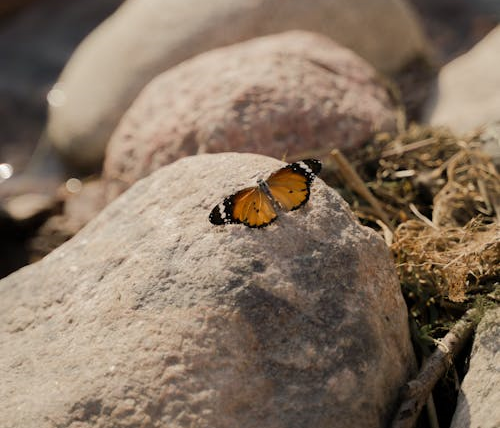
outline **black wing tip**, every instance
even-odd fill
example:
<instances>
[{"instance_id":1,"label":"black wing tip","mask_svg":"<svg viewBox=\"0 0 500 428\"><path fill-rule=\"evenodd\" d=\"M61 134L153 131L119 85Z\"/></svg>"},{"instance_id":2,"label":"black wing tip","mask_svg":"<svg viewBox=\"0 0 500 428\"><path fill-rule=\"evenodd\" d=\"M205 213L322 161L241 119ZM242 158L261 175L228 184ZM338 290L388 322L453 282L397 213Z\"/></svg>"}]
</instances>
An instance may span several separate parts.
<instances>
[{"instance_id":1,"label":"black wing tip","mask_svg":"<svg viewBox=\"0 0 500 428\"><path fill-rule=\"evenodd\" d=\"M322 164L321 161L314 159L305 159L291 164L287 167L291 167L293 170L304 174L308 181L308 183L311 183L315 177L319 174L322 168Z\"/></svg>"},{"instance_id":2,"label":"black wing tip","mask_svg":"<svg viewBox=\"0 0 500 428\"><path fill-rule=\"evenodd\" d=\"M224 225L234 223L239 223L232 217L231 212L232 200L232 196L225 199L222 203L215 206L212 210L209 215L209 220L212 224L217 225ZM221 205L224 209L224 217L220 209Z\"/></svg>"},{"instance_id":3,"label":"black wing tip","mask_svg":"<svg viewBox=\"0 0 500 428\"><path fill-rule=\"evenodd\" d=\"M318 176L321 171L322 167L322 163L320 160L314 159L306 159L301 161L306 164L312 171L312 173L316 176L317 174Z\"/></svg>"},{"instance_id":4,"label":"black wing tip","mask_svg":"<svg viewBox=\"0 0 500 428\"><path fill-rule=\"evenodd\" d=\"M222 225L227 223L221 218L220 211L217 206L211 212L208 217L209 220L212 224L217 225Z\"/></svg>"}]
</instances>

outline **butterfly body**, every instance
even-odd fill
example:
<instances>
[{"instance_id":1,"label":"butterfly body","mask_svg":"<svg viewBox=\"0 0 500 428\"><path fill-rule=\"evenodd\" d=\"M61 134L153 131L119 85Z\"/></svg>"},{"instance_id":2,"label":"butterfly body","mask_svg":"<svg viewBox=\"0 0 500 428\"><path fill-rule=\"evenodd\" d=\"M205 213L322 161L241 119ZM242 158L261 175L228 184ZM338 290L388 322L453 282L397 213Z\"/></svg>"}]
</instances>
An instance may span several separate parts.
<instances>
[{"instance_id":1,"label":"butterfly body","mask_svg":"<svg viewBox=\"0 0 500 428\"><path fill-rule=\"evenodd\" d=\"M256 187L245 188L226 198L221 203L214 207L209 216L210 222L216 225L236 223L242 223L249 227L261 228L271 224L277 217L279 211L290 211L298 209L308 201L310 193L310 187L312 182L321 169L321 163L313 159L308 159L287 165L273 173L265 180L259 179Z\"/></svg>"}]
</instances>

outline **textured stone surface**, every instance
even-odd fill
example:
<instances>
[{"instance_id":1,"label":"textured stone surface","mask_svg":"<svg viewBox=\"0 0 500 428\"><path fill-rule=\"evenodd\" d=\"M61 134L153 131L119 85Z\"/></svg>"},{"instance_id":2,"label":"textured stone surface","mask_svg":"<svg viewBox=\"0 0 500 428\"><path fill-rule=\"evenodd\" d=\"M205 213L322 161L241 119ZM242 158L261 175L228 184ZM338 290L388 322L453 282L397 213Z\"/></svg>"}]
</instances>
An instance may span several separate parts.
<instances>
[{"instance_id":1,"label":"textured stone surface","mask_svg":"<svg viewBox=\"0 0 500 428\"><path fill-rule=\"evenodd\" d=\"M469 370L464 379L459 396L456 410L450 428L495 428L500 426L500 344L499 340L500 334L500 307L487 312L478 327L475 338Z\"/></svg>"},{"instance_id":2,"label":"textured stone surface","mask_svg":"<svg viewBox=\"0 0 500 428\"><path fill-rule=\"evenodd\" d=\"M100 180L96 179L82 183L82 188L73 194L66 192L61 195L64 201L63 209L58 214L51 217L37 230L35 236L30 240L29 247L30 258L34 261L38 260L72 237L102 210L106 204L105 201L105 188L104 183Z\"/></svg>"},{"instance_id":3,"label":"textured stone surface","mask_svg":"<svg viewBox=\"0 0 500 428\"><path fill-rule=\"evenodd\" d=\"M320 32L357 52L383 71L394 71L423 52L426 45L420 26L405 0L317 0L305 2L301 0L146 0L134 1L127 2L81 44L59 78L58 87L64 94L65 103L50 107L48 135L54 145L73 162L85 166L100 166L108 139L122 115L143 87L155 76L184 60L211 49L264 35L297 29Z\"/></svg>"},{"instance_id":4,"label":"textured stone surface","mask_svg":"<svg viewBox=\"0 0 500 428\"><path fill-rule=\"evenodd\" d=\"M487 123L500 120L500 75L498 71L500 67L500 26L499 25L471 50L448 64L440 71L434 92L424 109L424 121L433 125L446 125L456 132L467 132Z\"/></svg>"},{"instance_id":5,"label":"textured stone surface","mask_svg":"<svg viewBox=\"0 0 500 428\"><path fill-rule=\"evenodd\" d=\"M413 361L407 325L407 315L391 258L382 240L372 231L359 225L337 193L318 179L313 183L311 199L303 209L282 215L273 225L259 231L239 225L216 227L208 223L208 212L227 194L282 165L278 160L250 154L217 154L185 158L156 172L132 187L73 238L39 262L18 271L0 282L0 347L2 427L170 427L232 428L237 427L385 427L400 386L406 381Z\"/></svg>"},{"instance_id":6,"label":"textured stone surface","mask_svg":"<svg viewBox=\"0 0 500 428\"><path fill-rule=\"evenodd\" d=\"M144 90L125 115L111 139L106 156L104 175L110 182L110 196L114 195L159 167L187 155L228 151L260 153L281 159L285 155L294 156L316 150L327 152L335 147L356 148L366 141L378 130L396 131L396 110L386 90L378 80L374 69L351 51L338 45L326 37L306 32L288 32L277 35L264 37L208 52L174 67L153 80Z\"/></svg>"}]
</instances>

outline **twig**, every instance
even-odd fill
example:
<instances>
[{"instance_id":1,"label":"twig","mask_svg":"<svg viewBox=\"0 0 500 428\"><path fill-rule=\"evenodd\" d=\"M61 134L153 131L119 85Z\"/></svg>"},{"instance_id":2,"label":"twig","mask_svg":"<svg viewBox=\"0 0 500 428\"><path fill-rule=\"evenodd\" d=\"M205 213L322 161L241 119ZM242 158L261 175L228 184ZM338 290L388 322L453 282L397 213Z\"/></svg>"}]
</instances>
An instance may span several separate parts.
<instances>
[{"instance_id":1,"label":"twig","mask_svg":"<svg viewBox=\"0 0 500 428\"><path fill-rule=\"evenodd\" d=\"M458 354L472 334L478 321L478 309L469 309L438 344L437 348L432 354L424 363L421 370L415 379L410 381L405 385L401 394L402 401L390 428L412 428L437 381L442 377L452 364L454 357Z\"/></svg>"},{"instance_id":2,"label":"twig","mask_svg":"<svg viewBox=\"0 0 500 428\"><path fill-rule=\"evenodd\" d=\"M410 203L409 206L410 209L419 219L432 228L436 230L438 230L438 227L429 219L419 212L416 206L412 203Z\"/></svg>"},{"instance_id":3,"label":"twig","mask_svg":"<svg viewBox=\"0 0 500 428\"><path fill-rule=\"evenodd\" d=\"M439 424L437 416L436 408L435 406L433 397L431 392L426 403L426 406L429 424L432 428L439 428Z\"/></svg>"},{"instance_id":4,"label":"twig","mask_svg":"<svg viewBox=\"0 0 500 428\"><path fill-rule=\"evenodd\" d=\"M438 142L437 138L432 137L426 139L407 144L406 145L393 148L386 150L381 153L381 157L386 158L384 157L389 157L395 155L400 155L410 151L416 150Z\"/></svg>"},{"instance_id":5,"label":"twig","mask_svg":"<svg viewBox=\"0 0 500 428\"><path fill-rule=\"evenodd\" d=\"M350 187L367 201L372 207L375 213L387 226L391 231L395 231L391 224L390 220L377 199L373 195L360 177L348 161L338 149L334 149L330 153L337 165L346 182Z\"/></svg>"},{"instance_id":6,"label":"twig","mask_svg":"<svg viewBox=\"0 0 500 428\"><path fill-rule=\"evenodd\" d=\"M446 160L438 167L431 172L429 176L432 179L436 179L441 176L441 175L448 167L448 166L451 162L455 162L456 158L462 157L463 153L462 152L458 152Z\"/></svg>"},{"instance_id":7,"label":"twig","mask_svg":"<svg viewBox=\"0 0 500 428\"><path fill-rule=\"evenodd\" d=\"M393 233L385 223L378 219L377 218L376 223L381 229L382 229L385 242L388 247L391 247L393 243Z\"/></svg>"}]
</instances>

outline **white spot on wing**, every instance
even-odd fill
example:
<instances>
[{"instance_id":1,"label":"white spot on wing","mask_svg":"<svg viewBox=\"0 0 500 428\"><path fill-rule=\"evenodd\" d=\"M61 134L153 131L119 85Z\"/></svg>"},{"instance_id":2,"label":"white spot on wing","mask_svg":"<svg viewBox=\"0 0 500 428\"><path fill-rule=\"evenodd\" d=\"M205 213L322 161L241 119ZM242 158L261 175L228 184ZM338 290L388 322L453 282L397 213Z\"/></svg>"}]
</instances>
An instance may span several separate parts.
<instances>
[{"instance_id":1,"label":"white spot on wing","mask_svg":"<svg viewBox=\"0 0 500 428\"><path fill-rule=\"evenodd\" d=\"M219 207L220 216L222 220L226 220L225 219L227 215L226 215L224 203L220 203L218 209Z\"/></svg>"},{"instance_id":2,"label":"white spot on wing","mask_svg":"<svg viewBox=\"0 0 500 428\"><path fill-rule=\"evenodd\" d=\"M299 161L298 164L300 167L308 173L311 174L313 174L313 172L309 167L309 166L302 161Z\"/></svg>"}]
</instances>

